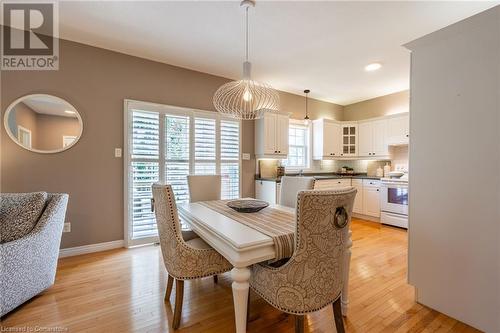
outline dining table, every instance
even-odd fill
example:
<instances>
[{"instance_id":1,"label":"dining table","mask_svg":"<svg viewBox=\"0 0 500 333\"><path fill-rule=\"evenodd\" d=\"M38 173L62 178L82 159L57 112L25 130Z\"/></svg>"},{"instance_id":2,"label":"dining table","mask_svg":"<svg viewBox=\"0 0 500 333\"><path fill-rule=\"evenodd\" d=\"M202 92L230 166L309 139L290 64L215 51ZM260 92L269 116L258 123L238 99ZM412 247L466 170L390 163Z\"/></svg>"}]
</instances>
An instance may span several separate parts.
<instances>
[{"instance_id":1,"label":"dining table","mask_svg":"<svg viewBox=\"0 0 500 333\"><path fill-rule=\"evenodd\" d=\"M233 267L231 271L233 297L235 316L235 327L237 333L246 333L247 321L247 311L249 292L249 281L251 274L251 265L279 259L287 254L282 250L287 247L277 243L280 239L291 238L293 243L296 223L296 212L294 208L278 205L272 205L257 213L242 213L224 209L225 201L211 202L203 202L187 203L179 205L178 210L181 219L201 238L229 261ZM342 314L346 317L348 308L348 284L352 242L351 231L349 231L349 238L347 242L344 260L344 284L341 296ZM272 230L275 234L268 232L266 228L267 223L272 224L272 219L279 220L277 227ZM293 253L293 245L290 255Z\"/></svg>"}]
</instances>

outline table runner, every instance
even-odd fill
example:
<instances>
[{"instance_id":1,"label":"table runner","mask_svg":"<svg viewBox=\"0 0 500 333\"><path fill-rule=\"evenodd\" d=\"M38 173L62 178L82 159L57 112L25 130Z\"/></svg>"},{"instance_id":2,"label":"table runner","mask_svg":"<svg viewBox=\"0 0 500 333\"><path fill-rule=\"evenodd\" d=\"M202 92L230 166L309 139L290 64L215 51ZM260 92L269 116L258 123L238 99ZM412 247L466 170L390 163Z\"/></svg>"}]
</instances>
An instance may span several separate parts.
<instances>
[{"instance_id":1,"label":"table runner","mask_svg":"<svg viewBox=\"0 0 500 333\"><path fill-rule=\"evenodd\" d=\"M275 208L268 207L258 212L252 213L240 213L235 211L225 204L230 200L219 200L215 201L211 201L197 202L200 204L240 223L265 234L273 239L277 253L275 260L292 257L294 247L296 224L295 215Z\"/></svg>"}]
</instances>

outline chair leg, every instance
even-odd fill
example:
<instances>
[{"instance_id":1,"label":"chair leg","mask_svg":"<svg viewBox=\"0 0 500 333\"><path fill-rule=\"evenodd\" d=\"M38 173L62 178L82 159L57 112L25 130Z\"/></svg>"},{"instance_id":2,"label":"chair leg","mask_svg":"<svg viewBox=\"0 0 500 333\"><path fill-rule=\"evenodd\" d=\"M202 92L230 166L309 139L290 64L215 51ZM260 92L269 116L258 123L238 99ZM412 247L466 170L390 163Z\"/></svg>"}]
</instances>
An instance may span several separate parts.
<instances>
[{"instance_id":1,"label":"chair leg","mask_svg":"<svg viewBox=\"0 0 500 333\"><path fill-rule=\"evenodd\" d=\"M173 282L174 280L172 276L168 275L168 279L167 284L165 295L165 300L169 300L172 290L173 286Z\"/></svg>"},{"instance_id":2,"label":"chair leg","mask_svg":"<svg viewBox=\"0 0 500 333\"><path fill-rule=\"evenodd\" d=\"M215 284L219 283L218 282L218 275L214 275L213 278Z\"/></svg>"},{"instance_id":3,"label":"chair leg","mask_svg":"<svg viewBox=\"0 0 500 333\"><path fill-rule=\"evenodd\" d=\"M247 302L247 327L248 329L248 324L250 317L250 296L251 294L250 289L249 287Z\"/></svg>"},{"instance_id":4,"label":"chair leg","mask_svg":"<svg viewBox=\"0 0 500 333\"><path fill-rule=\"evenodd\" d=\"M304 315L296 315L295 318L295 333L303 333L304 331Z\"/></svg>"},{"instance_id":5,"label":"chair leg","mask_svg":"<svg viewBox=\"0 0 500 333\"><path fill-rule=\"evenodd\" d=\"M174 316L172 326L173 329L178 329L180 325L180 322L182 310L183 297L184 289L184 281L182 280L176 280L176 298L175 303Z\"/></svg>"},{"instance_id":6,"label":"chair leg","mask_svg":"<svg viewBox=\"0 0 500 333\"><path fill-rule=\"evenodd\" d=\"M338 333L345 333L345 332L342 313L341 308L341 298L339 297L333 304L334 319L337 332Z\"/></svg>"}]
</instances>

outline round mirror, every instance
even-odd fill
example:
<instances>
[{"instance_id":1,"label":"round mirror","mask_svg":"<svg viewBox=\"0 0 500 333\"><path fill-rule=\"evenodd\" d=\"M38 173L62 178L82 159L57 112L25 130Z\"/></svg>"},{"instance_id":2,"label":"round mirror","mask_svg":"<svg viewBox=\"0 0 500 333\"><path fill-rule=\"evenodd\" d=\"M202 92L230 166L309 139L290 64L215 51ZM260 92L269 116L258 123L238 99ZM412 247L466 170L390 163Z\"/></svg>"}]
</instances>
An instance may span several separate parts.
<instances>
[{"instance_id":1,"label":"round mirror","mask_svg":"<svg viewBox=\"0 0 500 333\"><path fill-rule=\"evenodd\" d=\"M13 102L7 109L4 118L4 124L7 132L11 139L15 141L20 146L31 151L41 153L55 153L63 151L70 148L78 141L82 134L83 130L83 123L81 117L75 108L68 102L58 97L42 94L34 94L22 97Z\"/></svg>"}]
</instances>

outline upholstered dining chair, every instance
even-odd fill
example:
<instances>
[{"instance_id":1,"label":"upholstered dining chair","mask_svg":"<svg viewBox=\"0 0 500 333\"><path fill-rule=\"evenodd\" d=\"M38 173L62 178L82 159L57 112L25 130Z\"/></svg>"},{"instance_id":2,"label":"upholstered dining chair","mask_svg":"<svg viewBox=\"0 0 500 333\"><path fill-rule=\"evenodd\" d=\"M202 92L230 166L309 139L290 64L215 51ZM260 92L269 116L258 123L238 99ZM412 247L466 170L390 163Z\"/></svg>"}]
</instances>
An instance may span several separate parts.
<instances>
[{"instance_id":1,"label":"upholstered dining chair","mask_svg":"<svg viewBox=\"0 0 500 333\"><path fill-rule=\"evenodd\" d=\"M221 199L221 175L189 175L187 177L189 190L190 202L217 200Z\"/></svg>"},{"instance_id":2,"label":"upholstered dining chair","mask_svg":"<svg viewBox=\"0 0 500 333\"><path fill-rule=\"evenodd\" d=\"M204 201L221 200L221 175L188 175L187 179L189 191L189 201L192 202ZM186 241L194 238L199 237L194 231L190 230L182 230L183 237ZM217 283L218 279L217 275L214 275L214 282Z\"/></svg>"},{"instance_id":3,"label":"upholstered dining chair","mask_svg":"<svg viewBox=\"0 0 500 333\"><path fill-rule=\"evenodd\" d=\"M314 186L315 179L313 177L291 176L282 176L281 180L280 205L295 208L297 201L297 193L302 190L313 190Z\"/></svg>"},{"instance_id":4,"label":"upholstered dining chair","mask_svg":"<svg viewBox=\"0 0 500 333\"><path fill-rule=\"evenodd\" d=\"M303 332L304 315L321 309L333 303L335 325L338 333L344 333L344 328L341 310L340 298L343 285L344 255L346 246L353 204L357 189L349 188L348 189L325 191L312 190L299 192L297 196L295 249L291 258L281 266L275 267L264 264L253 265L250 281L251 288L271 305L284 312L296 315L295 326L297 332Z\"/></svg>"},{"instance_id":5,"label":"upholstered dining chair","mask_svg":"<svg viewBox=\"0 0 500 333\"><path fill-rule=\"evenodd\" d=\"M168 273L168 278L165 298L169 300L173 285L174 278L176 282L176 296L174 313L174 317L172 323L172 328L176 329L179 327L182 309L184 285L185 280L195 279L212 276L229 271L233 268L230 263L200 238L195 238L187 241L183 239L174 194L171 186L167 185L153 184L152 189L154 202L154 206L160 241L161 250L165 267Z\"/></svg>"}]
</instances>

